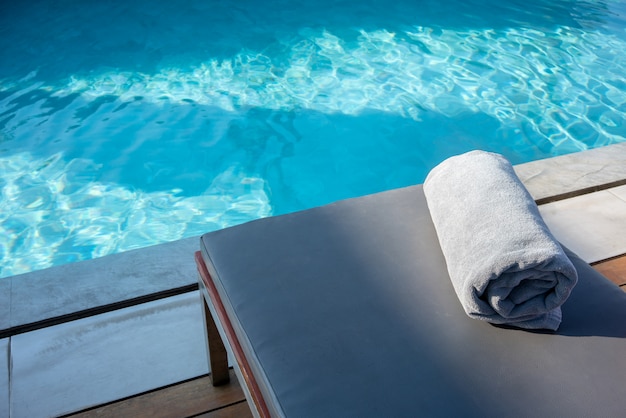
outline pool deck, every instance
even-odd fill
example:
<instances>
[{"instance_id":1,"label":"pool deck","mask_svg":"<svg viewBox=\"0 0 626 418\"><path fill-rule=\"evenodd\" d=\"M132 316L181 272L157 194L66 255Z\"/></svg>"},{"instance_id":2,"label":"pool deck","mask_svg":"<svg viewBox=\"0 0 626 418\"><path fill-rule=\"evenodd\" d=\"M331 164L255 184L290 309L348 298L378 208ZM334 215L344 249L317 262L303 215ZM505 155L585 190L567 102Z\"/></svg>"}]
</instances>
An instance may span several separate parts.
<instances>
[{"instance_id":1,"label":"pool deck","mask_svg":"<svg viewBox=\"0 0 626 418\"><path fill-rule=\"evenodd\" d=\"M175 399L170 404L196 405L188 396L203 399L202 408L166 414L172 416L191 416L216 411L208 416L236 415L247 407L237 386L216 389L209 387L205 377L208 371L193 253L199 248L198 236L174 242L38 271L0 280L0 350L3 354L0 366L0 417L47 417L64 415L106 404L106 406L82 415L115 416L132 416L132 405L158 405L154 399ZM516 171L540 206L541 212L556 238L619 285L626 284L626 202L626 143L516 166Z\"/></svg>"}]
</instances>

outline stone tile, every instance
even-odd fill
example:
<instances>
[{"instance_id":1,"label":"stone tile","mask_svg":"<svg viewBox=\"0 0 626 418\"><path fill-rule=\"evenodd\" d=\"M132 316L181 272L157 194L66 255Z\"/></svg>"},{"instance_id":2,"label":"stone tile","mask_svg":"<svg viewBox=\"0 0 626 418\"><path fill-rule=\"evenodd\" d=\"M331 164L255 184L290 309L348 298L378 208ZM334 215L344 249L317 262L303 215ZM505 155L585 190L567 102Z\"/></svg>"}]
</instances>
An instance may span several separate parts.
<instances>
[{"instance_id":1,"label":"stone tile","mask_svg":"<svg viewBox=\"0 0 626 418\"><path fill-rule=\"evenodd\" d=\"M52 417L108 402L208 373L208 368L199 295L197 291L181 295L18 335L11 338L11 349L13 360L11 391L11 417Z\"/></svg>"},{"instance_id":2,"label":"stone tile","mask_svg":"<svg viewBox=\"0 0 626 418\"><path fill-rule=\"evenodd\" d=\"M107 256L101 258L63 265L12 277L11 302L11 326L22 325L146 295L195 283L197 279L197 273L192 254L199 248L199 238L189 238L173 242Z\"/></svg>"},{"instance_id":3,"label":"stone tile","mask_svg":"<svg viewBox=\"0 0 626 418\"><path fill-rule=\"evenodd\" d=\"M11 295L12 277L6 278L0 278L0 331L5 330L11 327L11 308L10 310L11 302Z\"/></svg>"},{"instance_id":4,"label":"stone tile","mask_svg":"<svg viewBox=\"0 0 626 418\"><path fill-rule=\"evenodd\" d=\"M608 190L608 191L622 200L626 202L626 185L624 186L616 187Z\"/></svg>"},{"instance_id":5,"label":"stone tile","mask_svg":"<svg viewBox=\"0 0 626 418\"><path fill-rule=\"evenodd\" d=\"M591 263L626 253L626 201L619 198L609 190L605 190L539 206L540 212L556 238L586 261Z\"/></svg>"},{"instance_id":6,"label":"stone tile","mask_svg":"<svg viewBox=\"0 0 626 418\"><path fill-rule=\"evenodd\" d=\"M515 166L515 171L536 201L544 199L626 179L626 142L595 149L527 163Z\"/></svg>"},{"instance_id":7,"label":"stone tile","mask_svg":"<svg viewBox=\"0 0 626 418\"><path fill-rule=\"evenodd\" d=\"M10 400L9 384L10 378L10 351L9 353L10 342L9 338L0 339L0 417L10 417L10 408L9 410Z\"/></svg>"}]
</instances>

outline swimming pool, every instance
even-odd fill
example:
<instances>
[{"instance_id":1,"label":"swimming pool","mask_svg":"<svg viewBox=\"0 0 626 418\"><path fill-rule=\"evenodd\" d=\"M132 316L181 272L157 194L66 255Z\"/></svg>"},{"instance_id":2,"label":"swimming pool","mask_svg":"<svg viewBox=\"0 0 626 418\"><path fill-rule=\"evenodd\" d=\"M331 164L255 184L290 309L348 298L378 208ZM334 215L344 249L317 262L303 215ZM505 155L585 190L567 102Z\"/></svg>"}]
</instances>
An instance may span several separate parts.
<instances>
[{"instance_id":1,"label":"swimming pool","mask_svg":"<svg viewBox=\"0 0 626 418\"><path fill-rule=\"evenodd\" d=\"M433 166L448 156L476 148L500 152L516 163L617 143L626 140L626 5L621 1L455 0L423 1L192 1L38 1L0 4L0 277L187 237L264 216L307 208L339 199L419 183Z\"/></svg>"}]
</instances>

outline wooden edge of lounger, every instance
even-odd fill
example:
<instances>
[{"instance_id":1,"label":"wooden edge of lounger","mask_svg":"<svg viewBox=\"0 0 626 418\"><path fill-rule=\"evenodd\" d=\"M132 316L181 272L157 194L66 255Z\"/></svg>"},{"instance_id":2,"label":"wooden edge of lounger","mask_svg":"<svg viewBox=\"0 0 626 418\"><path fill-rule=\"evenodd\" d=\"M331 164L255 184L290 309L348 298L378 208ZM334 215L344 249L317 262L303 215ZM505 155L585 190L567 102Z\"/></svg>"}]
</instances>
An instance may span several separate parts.
<instances>
[{"instance_id":1,"label":"wooden edge of lounger","mask_svg":"<svg viewBox=\"0 0 626 418\"><path fill-rule=\"evenodd\" d=\"M195 252L195 259L200 277L206 289L212 304L215 309L219 322L223 328L225 334L241 372L242 376L249 391L257 411L261 417L270 417L270 414L257 382L254 376L229 319L216 287L211 277L199 251Z\"/></svg>"}]
</instances>

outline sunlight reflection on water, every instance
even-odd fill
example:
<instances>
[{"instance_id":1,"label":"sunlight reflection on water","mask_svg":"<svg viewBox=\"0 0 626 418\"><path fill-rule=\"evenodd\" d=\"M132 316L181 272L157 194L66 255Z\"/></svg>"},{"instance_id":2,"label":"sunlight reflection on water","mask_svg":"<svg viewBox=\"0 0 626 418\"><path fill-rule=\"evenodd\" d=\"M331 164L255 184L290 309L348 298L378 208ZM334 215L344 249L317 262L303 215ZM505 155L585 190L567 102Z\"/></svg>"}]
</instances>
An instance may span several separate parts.
<instances>
[{"instance_id":1,"label":"sunlight reflection on water","mask_svg":"<svg viewBox=\"0 0 626 418\"><path fill-rule=\"evenodd\" d=\"M263 49L244 48L238 53L150 71L109 68L76 73L62 80L42 80L37 70L0 81L0 235L0 277L191 236L273 214L305 208L336 199L419 182L431 166L447 155L478 147L506 153L518 162L625 141L626 135L626 41L615 33L569 26L468 29L415 26L408 30L360 29L350 40L334 30L308 28Z\"/></svg>"}]
</instances>

